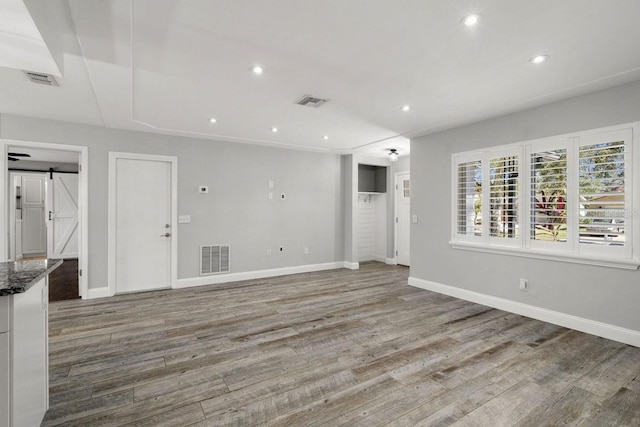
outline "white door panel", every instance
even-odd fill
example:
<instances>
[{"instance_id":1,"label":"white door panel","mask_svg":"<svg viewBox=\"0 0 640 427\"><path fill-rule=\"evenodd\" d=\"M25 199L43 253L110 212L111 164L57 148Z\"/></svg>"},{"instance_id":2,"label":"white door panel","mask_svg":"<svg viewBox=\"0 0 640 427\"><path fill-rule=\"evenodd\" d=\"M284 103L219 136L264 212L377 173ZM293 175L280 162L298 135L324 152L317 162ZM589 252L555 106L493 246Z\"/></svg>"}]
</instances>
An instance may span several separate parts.
<instances>
[{"instance_id":1,"label":"white door panel","mask_svg":"<svg viewBox=\"0 0 640 427\"><path fill-rule=\"evenodd\" d=\"M22 176L22 224L21 229L22 239L22 243L21 247L23 255L46 255L46 249L45 207L45 182L46 178L44 174L39 176L27 175Z\"/></svg>"},{"instance_id":2,"label":"white door panel","mask_svg":"<svg viewBox=\"0 0 640 427\"><path fill-rule=\"evenodd\" d=\"M171 243L172 163L168 161L144 160L124 158L115 158L115 225L115 262L115 289L117 293L166 288L171 286Z\"/></svg>"},{"instance_id":3,"label":"white door panel","mask_svg":"<svg viewBox=\"0 0 640 427\"><path fill-rule=\"evenodd\" d=\"M396 239L397 245L397 263L403 265L410 266L410 224L411 220L410 205L410 173L403 174L398 174L396 180L397 187L396 192L396 203L397 225L396 229L397 235Z\"/></svg>"}]
</instances>

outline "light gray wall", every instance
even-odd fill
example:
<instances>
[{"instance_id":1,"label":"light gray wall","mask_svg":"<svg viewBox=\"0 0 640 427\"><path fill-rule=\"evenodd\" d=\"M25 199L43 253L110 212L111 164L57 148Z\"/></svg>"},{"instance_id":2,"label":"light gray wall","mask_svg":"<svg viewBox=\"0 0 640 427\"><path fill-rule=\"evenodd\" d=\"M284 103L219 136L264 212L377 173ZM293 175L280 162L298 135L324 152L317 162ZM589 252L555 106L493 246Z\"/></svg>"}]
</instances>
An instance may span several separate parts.
<instances>
[{"instance_id":1,"label":"light gray wall","mask_svg":"<svg viewBox=\"0 0 640 427\"><path fill-rule=\"evenodd\" d=\"M451 153L459 152L640 120L640 81L525 111L436 134L411 140L412 213L420 215L420 223L411 227L411 276L417 278L478 292L635 330L640 330L640 272L567 263L506 256L452 249L449 245L451 213ZM519 278L529 279L529 292L519 291L518 284Z\"/></svg>"},{"instance_id":2,"label":"light gray wall","mask_svg":"<svg viewBox=\"0 0 640 427\"><path fill-rule=\"evenodd\" d=\"M232 251L231 272L242 272L302 265L344 261L343 183L340 156L224 142L127 131L15 116L0 115L0 138L89 146L89 288L107 287L107 239L108 151L115 151L178 156L178 214L191 214L191 224L175 224L178 229L178 279L199 276L199 246L205 244L230 244ZM201 195L196 192L197 185L209 185L209 194ZM268 189L268 180L274 180L274 189ZM274 200L268 200L268 191L274 192ZM271 257L265 256L268 248L274 250ZM279 193L286 193L286 200L280 200ZM309 248L309 255L303 255L304 246ZM285 247L284 253L277 253L280 245Z\"/></svg>"}]
</instances>

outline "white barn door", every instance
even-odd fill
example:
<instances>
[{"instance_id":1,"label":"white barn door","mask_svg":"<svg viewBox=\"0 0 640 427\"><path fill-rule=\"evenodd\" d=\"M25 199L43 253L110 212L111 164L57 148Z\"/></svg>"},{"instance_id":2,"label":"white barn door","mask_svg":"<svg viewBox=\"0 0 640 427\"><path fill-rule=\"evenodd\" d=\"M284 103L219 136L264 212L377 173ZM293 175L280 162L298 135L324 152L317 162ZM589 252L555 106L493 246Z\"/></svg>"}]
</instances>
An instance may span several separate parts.
<instances>
[{"instance_id":1,"label":"white barn door","mask_svg":"<svg viewBox=\"0 0 640 427\"><path fill-rule=\"evenodd\" d=\"M48 245L47 252L49 258L77 258L79 250L78 227L78 175L69 173L65 174L54 172L53 179L49 179L49 187L47 192L48 206L49 211L48 216L47 239Z\"/></svg>"}]
</instances>

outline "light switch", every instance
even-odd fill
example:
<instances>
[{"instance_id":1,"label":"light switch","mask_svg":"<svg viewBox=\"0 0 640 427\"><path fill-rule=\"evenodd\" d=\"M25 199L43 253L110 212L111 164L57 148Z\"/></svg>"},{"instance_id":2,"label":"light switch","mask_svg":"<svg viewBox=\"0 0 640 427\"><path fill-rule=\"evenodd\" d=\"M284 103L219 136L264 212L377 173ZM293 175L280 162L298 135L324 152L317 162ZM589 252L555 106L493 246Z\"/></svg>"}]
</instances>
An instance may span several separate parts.
<instances>
[{"instance_id":1,"label":"light switch","mask_svg":"<svg viewBox=\"0 0 640 427\"><path fill-rule=\"evenodd\" d=\"M191 221L190 215L180 215L178 218L178 223L190 223Z\"/></svg>"},{"instance_id":2,"label":"light switch","mask_svg":"<svg viewBox=\"0 0 640 427\"><path fill-rule=\"evenodd\" d=\"M418 216L417 214L413 214L412 217L412 223L414 224L418 224Z\"/></svg>"},{"instance_id":3,"label":"light switch","mask_svg":"<svg viewBox=\"0 0 640 427\"><path fill-rule=\"evenodd\" d=\"M274 187L274 182L273 180L269 180L268 183L268 187L269 189L273 189Z\"/></svg>"}]
</instances>

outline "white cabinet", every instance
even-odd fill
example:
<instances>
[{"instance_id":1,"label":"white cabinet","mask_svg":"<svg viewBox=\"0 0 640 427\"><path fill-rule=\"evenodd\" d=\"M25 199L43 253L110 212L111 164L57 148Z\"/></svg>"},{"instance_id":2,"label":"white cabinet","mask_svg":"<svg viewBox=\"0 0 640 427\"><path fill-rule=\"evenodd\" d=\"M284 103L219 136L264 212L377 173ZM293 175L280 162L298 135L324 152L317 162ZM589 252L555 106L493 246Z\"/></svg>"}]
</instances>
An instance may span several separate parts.
<instances>
[{"instance_id":1,"label":"white cabinet","mask_svg":"<svg viewBox=\"0 0 640 427\"><path fill-rule=\"evenodd\" d=\"M9 331L0 334L0 396L0 426L39 426L48 408L48 290L47 279L43 278L24 293L0 297L0 307L9 303Z\"/></svg>"},{"instance_id":2,"label":"white cabinet","mask_svg":"<svg viewBox=\"0 0 640 427\"><path fill-rule=\"evenodd\" d=\"M9 415L10 389L9 374L10 376L9 363L9 332L0 333L0 427L8 427L10 422Z\"/></svg>"}]
</instances>

